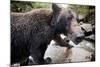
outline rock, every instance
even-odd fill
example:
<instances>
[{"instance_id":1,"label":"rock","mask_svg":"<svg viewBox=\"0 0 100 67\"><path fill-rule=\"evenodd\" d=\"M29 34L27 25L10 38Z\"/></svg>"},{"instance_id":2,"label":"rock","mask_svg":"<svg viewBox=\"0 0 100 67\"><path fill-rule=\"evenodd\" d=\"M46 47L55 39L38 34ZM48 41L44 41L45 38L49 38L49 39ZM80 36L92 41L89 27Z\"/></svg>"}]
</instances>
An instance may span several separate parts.
<instances>
[{"instance_id":1,"label":"rock","mask_svg":"<svg viewBox=\"0 0 100 67\"><path fill-rule=\"evenodd\" d=\"M91 12L85 16L85 17L82 21L85 23L89 23L93 25L95 25L95 11Z\"/></svg>"},{"instance_id":2,"label":"rock","mask_svg":"<svg viewBox=\"0 0 100 67\"><path fill-rule=\"evenodd\" d=\"M69 50L69 55L66 59L65 62L67 63L70 62L68 63L75 62L85 62L89 61L87 62L91 61L91 55L92 53L86 50L81 47L75 47Z\"/></svg>"},{"instance_id":3,"label":"rock","mask_svg":"<svg viewBox=\"0 0 100 67\"><path fill-rule=\"evenodd\" d=\"M64 63L65 57L66 59L66 50L67 48L66 47L62 47L52 44L50 44L47 49L45 53L45 57L44 58L50 57L52 59L52 63Z\"/></svg>"},{"instance_id":4,"label":"rock","mask_svg":"<svg viewBox=\"0 0 100 67\"><path fill-rule=\"evenodd\" d=\"M67 56L67 57L65 61L65 62L69 63L67 62L88 62L86 61L90 62L88 61L94 61L95 59L95 50L94 43L89 41L83 40L82 42L77 45L73 46L75 47L66 51L70 54L68 55Z\"/></svg>"},{"instance_id":5,"label":"rock","mask_svg":"<svg viewBox=\"0 0 100 67\"><path fill-rule=\"evenodd\" d=\"M45 57L44 58L50 57L52 59L52 63L58 63L56 64L60 63L64 63L75 62L82 62L91 61L92 57L92 55L94 52L94 47L92 45L94 44L90 42L84 40L84 42L83 40L80 44L76 45L71 41L68 43L74 46L73 48L69 49L66 47L61 47L56 45L55 47L55 44L57 43L54 42L49 45L45 54Z\"/></svg>"},{"instance_id":6,"label":"rock","mask_svg":"<svg viewBox=\"0 0 100 67\"><path fill-rule=\"evenodd\" d=\"M79 20L81 20L85 18L85 15L81 14L83 15L79 14L81 15L78 15Z\"/></svg>"},{"instance_id":7,"label":"rock","mask_svg":"<svg viewBox=\"0 0 100 67\"><path fill-rule=\"evenodd\" d=\"M82 23L84 24L80 25L86 32L88 32L92 31L92 25L87 23Z\"/></svg>"},{"instance_id":8,"label":"rock","mask_svg":"<svg viewBox=\"0 0 100 67\"><path fill-rule=\"evenodd\" d=\"M81 45L81 47L90 52L94 53L95 51L95 46L93 45L96 45L92 42L85 40L84 40L78 45Z\"/></svg>"},{"instance_id":9,"label":"rock","mask_svg":"<svg viewBox=\"0 0 100 67\"><path fill-rule=\"evenodd\" d=\"M95 35L93 33L92 35L85 37L93 40L95 40Z\"/></svg>"}]
</instances>

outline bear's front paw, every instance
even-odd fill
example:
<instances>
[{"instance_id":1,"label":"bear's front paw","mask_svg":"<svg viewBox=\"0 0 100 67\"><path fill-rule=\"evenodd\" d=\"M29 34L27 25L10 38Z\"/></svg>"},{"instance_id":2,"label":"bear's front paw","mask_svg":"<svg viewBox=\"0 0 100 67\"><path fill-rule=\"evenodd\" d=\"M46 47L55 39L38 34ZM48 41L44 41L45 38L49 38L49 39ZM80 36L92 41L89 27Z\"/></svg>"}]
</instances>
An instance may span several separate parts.
<instances>
[{"instance_id":1,"label":"bear's front paw","mask_svg":"<svg viewBox=\"0 0 100 67\"><path fill-rule=\"evenodd\" d=\"M50 64L52 61L53 60L49 57L48 56L45 60L46 65L47 64Z\"/></svg>"}]
</instances>

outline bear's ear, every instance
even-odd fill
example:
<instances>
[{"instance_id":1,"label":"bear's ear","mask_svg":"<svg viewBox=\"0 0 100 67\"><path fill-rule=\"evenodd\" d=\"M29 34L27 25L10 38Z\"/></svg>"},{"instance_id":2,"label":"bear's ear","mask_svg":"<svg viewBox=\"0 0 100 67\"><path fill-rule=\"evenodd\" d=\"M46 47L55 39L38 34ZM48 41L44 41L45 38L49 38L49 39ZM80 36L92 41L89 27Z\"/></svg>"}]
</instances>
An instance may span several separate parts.
<instances>
[{"instance_id":1,"label":"bear's ear","mask_svg":"<svg viewBox=\"0 0 100 67\"><path fill-rule=\"evenodd\" d=\"M52 27L53 26L57 26L61 17L59 16L61 9L60 5L54 3L52 4L53 16L51 22Z\"/></svg>"},{"instance_id":2,"label":"bear's ear","mask_svg":"<svg viewBox=\"0 0 100 67\"><path fill-rule=\"evenodd\" d=\"M59 5L54 3L52 5L52 9L54 13L59 12L61 9Z\"/></svg>"}]
</instances>

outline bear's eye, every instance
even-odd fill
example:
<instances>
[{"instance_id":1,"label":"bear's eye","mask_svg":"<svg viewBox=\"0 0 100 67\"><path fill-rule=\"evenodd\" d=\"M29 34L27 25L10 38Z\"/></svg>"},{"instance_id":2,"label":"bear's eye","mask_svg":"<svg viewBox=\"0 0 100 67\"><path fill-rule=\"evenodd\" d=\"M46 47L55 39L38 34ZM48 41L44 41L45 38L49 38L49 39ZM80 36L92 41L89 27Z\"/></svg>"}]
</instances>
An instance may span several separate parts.
<instances>
[{"instance_id":1,"label":"bear's eye","mask_svg":"<svg viewBox=\"0 0 100 67\"><path fill-rule=\"evenodd\" d=\"M73 15L71 15L67 17L69 21L70 20L73 18Z\"/></svg>"}]
</instances>

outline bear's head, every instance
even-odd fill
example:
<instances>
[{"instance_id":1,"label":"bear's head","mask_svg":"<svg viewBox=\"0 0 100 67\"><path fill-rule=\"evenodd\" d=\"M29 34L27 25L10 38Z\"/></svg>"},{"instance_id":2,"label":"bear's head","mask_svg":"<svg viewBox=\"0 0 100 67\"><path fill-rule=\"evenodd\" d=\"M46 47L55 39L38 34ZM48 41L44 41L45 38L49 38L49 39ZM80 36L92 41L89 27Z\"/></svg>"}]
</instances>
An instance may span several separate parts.
<instances>
[{"instance_id":1,"label":"bear's head","mask_svg":"<svg viewBox=\"0 0 100 67\"><path fill-rule=\"evenodd\" d=\"M75 12L70 9L65 8L61 8L60 5L53 3L52 6L53 13L53 17L51 23L51 25L55 28L56 34L60 33L58 34L63 34L70 37L73 42L77 44L83 39L84 35L84 33L83 33L81 28L80 25L79 26L77 19L78 21L78 16Z\"/></svg>"}]
</instances>

